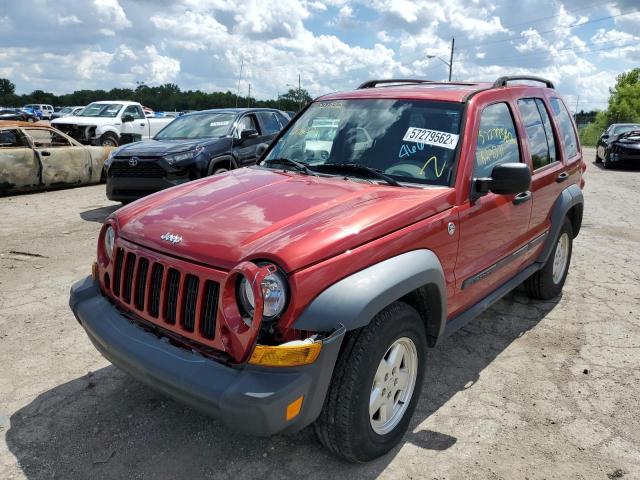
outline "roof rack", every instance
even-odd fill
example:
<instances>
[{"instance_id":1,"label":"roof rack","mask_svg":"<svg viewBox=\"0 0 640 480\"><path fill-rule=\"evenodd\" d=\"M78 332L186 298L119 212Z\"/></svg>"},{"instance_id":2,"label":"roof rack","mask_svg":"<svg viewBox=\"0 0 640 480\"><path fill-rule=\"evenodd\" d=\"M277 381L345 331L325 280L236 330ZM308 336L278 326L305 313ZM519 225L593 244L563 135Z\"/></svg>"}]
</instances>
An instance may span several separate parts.
<instances>
[{"instance_id":1,"label":"roof rack","mask_svg":"<svg viewBox=\"0 0 640 480\"><path fill-rule=\"evenodd\" d=\"M415 79L373 79L365 82L359 85L357 89L361 89L374 88L380 84L390 84L395 83L414 84L431 83L435 83L431 80Z\"/></svg>"},{"instance_id":2,"label":"roof rack","mask_svg":"<svg viewBox=\"0 0 640 480\"><path fill-rule=\"evenodd\" d=\"M493 88L503 87L507 86L507 83L511 81L528 80L537 82L544 83L548 88L555 89L554 84L550 80L534 76L520 75L518 76L503 76L498 78L493 84Z\"/></svg>"}]
</instances>

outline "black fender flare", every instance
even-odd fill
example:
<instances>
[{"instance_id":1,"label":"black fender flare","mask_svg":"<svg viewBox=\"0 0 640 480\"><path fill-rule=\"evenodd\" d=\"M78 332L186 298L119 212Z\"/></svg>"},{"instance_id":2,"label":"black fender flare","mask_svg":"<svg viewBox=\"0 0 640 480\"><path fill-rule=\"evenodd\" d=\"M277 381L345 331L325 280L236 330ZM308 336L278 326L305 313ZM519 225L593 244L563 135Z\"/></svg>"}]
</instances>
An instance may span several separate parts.
<instances>
[{"instance_id":1,"label":"black fender flare","mask_svg":"<svg viewBox=\"0 0 640 480\"><path fill-rule=\"evenodd\" d=\"M209 162L207 173L208 176L213 174L215 165L221 162L230 162L233 169L237 168L237 163L235 159L232 155L220 155L222 156L213 157Z\"/></svg>"},{"instance_id":2,"label":"black fender flare","mask_svg":"<svg viewBox=\"0 0 640 480\"><path fill-rule=\"evenodd\" d=\"M430 337L438 338L444 331L446 322L446 286L444 274L441 264L434 252L426 249L421 249L400 254L365 268L338 281L320 293L306 308L292 326L297 329L321 332L328 332L337 329L342 323L348 331L367 325L376 314L395 301L422 287L428 286L433 295L429 295L429 311L433 318L429 318L427 331Z\"/></svg>"},{"instance_id":3,"label":"black fender flare","mask_svg":"<svg viewBox=\"0 0 640 480\"><path fill-rule=\"evenodd\" d=\"M552 208L550 217L551 225L548 236L543 249L538 257L537 262L543 264L547 261L556 243L565 218L570 210L575 206L579 206L579 216L574 223L574 238L578 234L581 224L584 201L584 197L581 188L576 184L572 184L562 191Z\"/></svg>"}]
</instances>

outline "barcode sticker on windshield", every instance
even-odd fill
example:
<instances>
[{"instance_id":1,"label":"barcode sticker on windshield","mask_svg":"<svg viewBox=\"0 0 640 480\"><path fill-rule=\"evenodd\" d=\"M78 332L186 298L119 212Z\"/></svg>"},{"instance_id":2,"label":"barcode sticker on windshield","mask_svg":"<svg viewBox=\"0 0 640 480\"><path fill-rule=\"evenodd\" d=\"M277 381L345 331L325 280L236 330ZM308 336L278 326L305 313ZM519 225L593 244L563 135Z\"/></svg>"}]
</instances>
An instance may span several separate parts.
<instances>
[{"instance_id":1,"label":"barcode sticker on windshield","mask_svg":"<svg viewBox=\"0 0 640 480\"><path fill-rule=\"evenodd\" d=\"M214 127L215 126L222 126L227 125L231 122L229 121L215 121L217 122L212 122L211 121L210 126Z\"/></svg>"},{"instance_id":2,"label":"barcode sticker on windshield","mask_svg":"<svg viewBox=\"0 0 640 480\"><path fill-rule=\"evenodd\" d=\"M451 133L414 127L409 127L402 141L406 141L437 146L449 149L455 149L458 143L459 135Z\"/></svg>"}]
</instances>

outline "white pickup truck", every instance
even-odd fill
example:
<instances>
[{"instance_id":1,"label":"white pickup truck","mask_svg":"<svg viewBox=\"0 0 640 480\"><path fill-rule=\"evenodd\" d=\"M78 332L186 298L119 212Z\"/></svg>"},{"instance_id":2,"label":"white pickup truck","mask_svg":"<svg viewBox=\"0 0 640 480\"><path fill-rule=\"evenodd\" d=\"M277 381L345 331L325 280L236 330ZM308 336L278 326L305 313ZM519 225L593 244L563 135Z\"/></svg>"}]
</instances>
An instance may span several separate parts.
<instances>
[{"instance_id":1,"label":"white pickup truck","mask_svg":"<svg viewBox=\"0 0 640 480\"><path fill-rule=\"evenodd\" d=\"M51 125L84 144L107 146L116 146L144 139L151 138L165 126L173 120L173 118L146 118L142 107L138 102L124 101L99 101L87 105L82 112L76 116L59 118L52 121Z\"/></svg>"}]
</instances>

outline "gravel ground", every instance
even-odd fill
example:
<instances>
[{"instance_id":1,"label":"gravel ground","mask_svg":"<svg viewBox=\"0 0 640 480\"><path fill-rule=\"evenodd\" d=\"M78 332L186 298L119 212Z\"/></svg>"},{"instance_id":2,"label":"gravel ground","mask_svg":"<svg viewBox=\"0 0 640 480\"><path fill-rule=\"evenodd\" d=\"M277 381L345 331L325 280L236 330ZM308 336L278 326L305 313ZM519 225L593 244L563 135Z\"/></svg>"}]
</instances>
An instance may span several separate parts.
<instances>
[{"instance_id":1,"label":"gravel ground","mask_svg":"<svg viewBox=\"0 0 640 480\"><path fill-rule=\"evenodd\" d=\"M173 478L372 478L503 479L526 478L640 478L640 228L638 224L640 171L605 171L591 163L587 172L586 205L583 229L575 243L572 265L563 295L551 302L531 302L522 292L514 292L430 353L427 378L411 428L400 446L383 458L365 465L349 465L326 454L308 428L296 435L260 439L242 435L147 388L111 366L94 349L67 307L69 285L90 272L100 222L118 206L105 200L104 185L0 199L0 479ZM593 160L594 150L585 149L586 157Z\"/></svg>"}]
</instances>

